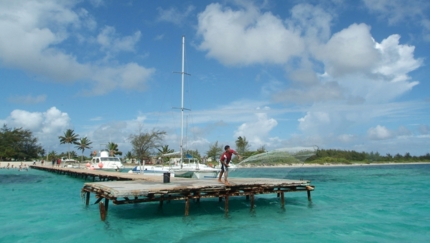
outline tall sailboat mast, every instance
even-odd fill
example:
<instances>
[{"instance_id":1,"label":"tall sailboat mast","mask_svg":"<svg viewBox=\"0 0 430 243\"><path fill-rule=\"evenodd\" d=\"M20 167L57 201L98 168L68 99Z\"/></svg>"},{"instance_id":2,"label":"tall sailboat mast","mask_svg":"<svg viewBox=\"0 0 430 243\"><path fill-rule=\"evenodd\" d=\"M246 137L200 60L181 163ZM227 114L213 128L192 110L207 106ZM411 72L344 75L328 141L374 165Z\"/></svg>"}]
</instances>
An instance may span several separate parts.
<instances>
[{"instance_id":1,"label":"tall sailboat mast","mask_svg":"<svg viewBox=\"0 0 430 243\"><path fill-rule=\"evenodd\" d=\"M183 126L184 108L184 78L185 74L184 65L185 45L185 36L182 36L182 66L181 75L182 79L181 98L181 128L180 147L181 166L182 169L183 163Z\"/></svg>"},{"instance_id":2,"label":"tall sailboat mast","mask_svg":"<svg viewBox=\"0 0 430 243\"><path fill-rule=\"evenodd\" d=\"M182 69L180 73L182 78L181 99L181 107L179 108L181 111L181 127L180 146L180 153L181 165L181 169L183 166L183 150L184 130L184 110L189 110L184 107L184 81L185 75L191 75L187 73L185 73L185 36L182 36Z\"/></svg>"}]
</instances>

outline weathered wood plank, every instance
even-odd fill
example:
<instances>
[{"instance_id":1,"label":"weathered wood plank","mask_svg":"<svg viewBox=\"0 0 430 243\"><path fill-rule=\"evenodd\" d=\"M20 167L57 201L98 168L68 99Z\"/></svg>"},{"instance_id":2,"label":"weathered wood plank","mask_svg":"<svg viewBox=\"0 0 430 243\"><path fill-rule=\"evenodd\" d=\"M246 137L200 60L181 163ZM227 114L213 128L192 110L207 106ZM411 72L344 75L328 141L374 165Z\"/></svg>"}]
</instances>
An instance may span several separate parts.
<instances>
[{"instance_id":1,"label":"weathered wood plank","mask_svg":"<svg viewBox=\"0 0 430 243\"><path fill-rule=\"evenodd\" d=\"M94 181L98 178L99 182L89 182L85 183L81 191L82 194L86 194L86 204L89 205L90 193L94 193L96 200L95 204L99 203L100 215L103 222L106 218L109 201L117 205L159 201L160 208L165 200L185 200L185 215L189 215L190 200L195 200L200 201L201 198L219 198L220 202L225 198L225 213L228 214L229 206L229 198L235 196L245 196L251 199L251 211L255 206L255 195L275 193L281 197L282 208L284 205L284 192L307 192L308 200L311 201L310 191L314 190L314 186L310 185L310 181L304 180L273 179L271 178L229 178L230 185L219 183L216 179L210 180L203 180L179 178L171 178L170 183L164 183L163 176L145 175L103 171L96 171L83 169L65 168L54 168L39 166L31 166L32 168L44 170L61 174L67 174L73 176L80 176L84 178L92 177ZM105 199L105 204L100 200Z\"/></svg>"}]
</instances>

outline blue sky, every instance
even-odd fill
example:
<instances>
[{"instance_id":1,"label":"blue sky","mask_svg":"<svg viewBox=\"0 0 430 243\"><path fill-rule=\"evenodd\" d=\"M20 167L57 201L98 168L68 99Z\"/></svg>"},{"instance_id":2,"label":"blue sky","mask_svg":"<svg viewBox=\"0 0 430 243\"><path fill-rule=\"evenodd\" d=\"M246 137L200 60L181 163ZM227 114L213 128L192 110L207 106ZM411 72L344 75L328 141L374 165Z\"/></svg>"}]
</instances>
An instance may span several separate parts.
<instances>
[{"instance_id":1,"label":"blue sky","mask_svg":"<svg viewBox=\"0 0 430 243\"><path fill-rule=\"evenodd\" d=\"M155 129L166 131L165 144L178 151L180 138L180 110L173 109L181 104L181 75L174 73L181 71L181 37L185 36L185 71L192 75L185 78L185 105L190 111L185 112L185 147L205 154L212 143L233 145L238 136L245 136L253 150L263 146L268 150L287 147L316 145L325 149L340 149L382 153L423 155L430 152L430 94L428 59L430 55L430 1L374 0L352 1L341 0L310 1L228 1L182 1L20 0L0 2L0 74L2 87L0 91L0 122L10 127L21 127L31 130L47 151L67 152L67 145L60 145L58 137L71 127L81 137L88 137L93 143L93 149L100 149L108 142L116 142L122 152L131 151L129 136L139 130L148 131Z\"/></svg>"}]
</instances>

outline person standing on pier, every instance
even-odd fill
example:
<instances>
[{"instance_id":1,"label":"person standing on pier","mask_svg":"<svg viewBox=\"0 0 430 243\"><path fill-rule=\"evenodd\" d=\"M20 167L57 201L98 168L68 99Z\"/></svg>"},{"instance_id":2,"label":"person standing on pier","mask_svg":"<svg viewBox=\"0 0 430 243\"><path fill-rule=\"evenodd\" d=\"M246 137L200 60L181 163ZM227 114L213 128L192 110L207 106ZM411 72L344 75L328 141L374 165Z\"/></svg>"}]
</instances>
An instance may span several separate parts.
<instances>
[{"instance_id":1,"label":"person standing on pier","mask_svg":"<svg viewBox=\"0 0 430 243\"><path fill-rule=\"evenodd\" d=\"M235 150L231 149L229 145L227 145L224 147L225 151L220 157L221 169L219 176L218 181L222 183L222 180L221 180L224 173L224 180L226 185L229 185L228 178L228 170L229 164L232 158L232 156L233 154L239 157L239 161L242 158Z\"/></svg>"}]
</instances>

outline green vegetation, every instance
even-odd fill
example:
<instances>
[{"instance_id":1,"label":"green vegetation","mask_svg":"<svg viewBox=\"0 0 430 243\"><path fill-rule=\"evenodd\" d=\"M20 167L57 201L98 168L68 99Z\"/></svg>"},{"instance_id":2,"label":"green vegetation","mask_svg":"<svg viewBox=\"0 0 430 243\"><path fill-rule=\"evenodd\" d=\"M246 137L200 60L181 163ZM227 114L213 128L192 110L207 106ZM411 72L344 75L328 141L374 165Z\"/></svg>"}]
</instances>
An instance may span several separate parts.
<instances>
[{"instance_id":1,"label":"green vegetation","mask_svg":"<svg viewBox=\"0 0 430 243\"><path fill-rule=\"evenodd\" d=\"M238 153L243 155L248 151L250 147L249 143L246 139L246 137L239 136L237 140L235 141L236 147L236 149Z\"/></svg>"},{"instance_id":2,"label":"green vegetation","mask_svg":"<svg viewBox=\"0 0 430 243\"><path fill-rule=\"evenodd\" d=\"M44 151L41 146L37 142L37 138L34 138L32 132L21 128L17 128L11 129L4 125L0 130L0 160L6 161L13 160L21 160L23 161L38 157L38 155L44 153Z\"/></svg>"},{"instance_id":3,"label":"green vegetation","mask_svg":"<svg viewBox=\"0 0 430 243\"><path fill-rule=\"evenodd\" d=\"M157 152L157 157L161 157L162 161L163 164L168 162L170 158L168 157L162 157L162 155L172 153L174 152L174 149L169 148L169 145L165 145L161 146L161 148L157 148L158 154Z\"/></svg>"},{"instance_id":4,"label":"green vegetation","mask_svg":"<svg viewBox=\"0 0 430 243\"><path fill-rule=\"evenodd\" d=\"M371 153L342 150L328 149L329 150L319 149L314 156L312 156L306 160L306 163L311 163L324 164L328 163L335 164L368 163L381 163L392 162L396 163L419 162L430 162L430 155L428 152L426 155L418 156L411 156L409 152L404 155L397 154L393 156L390 154L386 154L384 157L377 152L369 152Z\"/></svg>"},{"instance_id":5,"label":"green vegetation","mask_svg":"<svg viewBox=\"0 0 430 243\"><path fill-rule=\"evenodd\" d=\"M154 150L162 147L161 143L166 132L165 131L153 130L150 132L143 132L140 127L137 134L131 134L129 138L131 142L133 148L133 152L137 159L141 161L145 160L150 161L151 155Z\"/></svg>"},{"instance_id":6,"label":"green vegetation","mask_svg":"<svg viewBox=\"0 0 430 243\"><path fill-rule=\"evenodd\" d=\"M314 150L307 150L291 152L286 148L282 150L266 151L264 145L251 152L249 143L245 137L239 136L235 142L236 149L245 160L243 161L251 165L276 165L306 163L311 164L345 164L360 163L364 164L377 163L385 163L430 162L430 153L419 156L412 156L409 152L402 155L398 153L394 155L388 154L382 155L377 152L359 152L351 150L322 149ZM36 158L50 160L56 158L67 157L64 153L57 154L55 151L45 151L34 136L31 131L20 128L8 128L5 124L0 130L0 160L5 161L15 160L16 161L32 160ZM131 161L134 157L139 161L146 160L150 161L153 156L159 157L163 154L175 152L167 145L162 145L166 131L154 130L144 133L140 127L138 133L129 136L133 150L124 156ZM71 129L68 129L63 136L59 136L60 144L75 144L77 149L81 151L81 161L87 159L83 155L85 150L90 148L91 142L87 137L81 138ZM209 145L209 150L206 152L205 157L218 161L219 157L224 151L224 145L217 142ZM118 144L110 142L107 147L112 155L123 155L118 149ZM190 154L193 158L201 159L200 151L194 150L185 150L183 154ZM77 152L68 150L67 155L68 158L78 158ZM239 163L238 158L236 156L233 160L234 163ZM163 163L167 162L169 158L163 157Z\"/></svg>"},{"instance_id":7,"label":"green vegetation","mask_svg":"<svg viewBox=\"0 0 430 243\"><path fill-rule=\"evenodd\" d=\"M109 142L107 146L107 148L109 152L110 156L122 155L122 153L123 152L119 151L118 146L116 143L110 142Z\"/></svg>"},{"instance_id":8,"label":"green vegetation","mask_svg":"<svg viewBox=\"0 0 430 243\"><path fill-rule=\"evenodd\" d=\"M212 158L213 160L217 161L223 152L224 150L223 145L219 145L217 140L215 143L210 145L209 149L206 153L206 154L208 158Z\"/></svg>"},{"instance_id":9,"label":"green vegetation","mask_svg":"<svg viewBox=\"0 0 430 243\"><path fill-rule=\"evenodd\" d=\"M76 143L76 148L82 152L81 157L81 163L83 160L83 154L85 150L86 149L90 149L91 147L92 142L86 137L82 138Z\"/></svg>"},{"instance_id":10,"label":"green vegetation","mask_svg":"<svg viewBox=\"0 0 430 243\"><path fill-rule=\"evenodd\" d=\"M68 159L70 159L70 144L74 144L76 145L79 139L77 134L74 133L74 130L70 129L68 129L64 134L63 136L59 136L58 138L60 139L60 144L68 144Z\"/></svg>"}]
</instances>

